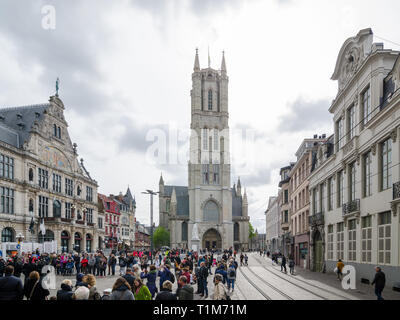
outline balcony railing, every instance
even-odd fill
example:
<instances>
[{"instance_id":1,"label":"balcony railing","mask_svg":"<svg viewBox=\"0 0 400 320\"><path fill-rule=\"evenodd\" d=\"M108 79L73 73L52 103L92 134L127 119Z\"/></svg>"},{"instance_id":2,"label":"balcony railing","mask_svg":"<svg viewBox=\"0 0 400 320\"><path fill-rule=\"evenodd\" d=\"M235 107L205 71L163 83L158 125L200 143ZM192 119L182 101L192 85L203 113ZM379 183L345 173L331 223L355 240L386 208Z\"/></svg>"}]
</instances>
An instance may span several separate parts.
<instances>
[{"instance_id":1,"label":"balcony railing","mask_svg":"<svg viewBox=\"0 0 400 320\"><path fill-rule=\"evenodd\" d=\"M309 225L316 227L314 226L324 225L324 215L321 211L320 213L317 213L311 216L309 216Z\"/></svg>"},{"instance_id":2,"label":"balcony railing","mask_svg":"<svg viewBox=\"0 0 400 320\"><path fill-rule=\"evenodd\" d=\"M393 200L400 199L400 181L398 182L393 184Z\"/></svg>"},{"instance_id":3,"label":"balcony railing","mask_svg":"<svg viewBox=\"0 0 400 320\"><path fill-rule=\"evenodd\" d=\"M342 214L343 216L347 216L360 211L360 201L361 200L357 199L344 204L343 205L342 210Z\"/></svg>"}]
</instances>

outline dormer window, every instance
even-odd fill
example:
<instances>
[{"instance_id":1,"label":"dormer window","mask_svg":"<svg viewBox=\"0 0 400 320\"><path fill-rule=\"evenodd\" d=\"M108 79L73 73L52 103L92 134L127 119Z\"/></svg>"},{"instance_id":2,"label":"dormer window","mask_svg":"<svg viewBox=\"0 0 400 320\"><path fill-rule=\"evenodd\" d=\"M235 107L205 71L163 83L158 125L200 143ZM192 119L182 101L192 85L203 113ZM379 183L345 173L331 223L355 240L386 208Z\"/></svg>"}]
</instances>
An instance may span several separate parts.
<instances>
[{"instance_id":1,"label":"dormer window","mask_svg":"<svg viewBox=\"0 0 400 320\"><path fill-rule=\"evenodd\" d=\"M59 127L55 124L54 123L53 130L53 135L58 138L61 139L61 128Z\"/></svg>"},{"instance_id":2,"label":"dormer window","mask_svg":"<svg viewBox=\"0 0 400 320\"><path fill-rule=\"evenodd\" d=\"M58 127L58 132L57 130L58 135L58 138L62 139L61 138L61 129L62 128Z\"/></svg>"},{"instance_id":3,"label":"dormer window","mask_svg":"<svg viewBox=\"0 0 400 320\"><path fill-rule=\"evenodd\" d=\"M18 113L17 115L17 119L22 119L22 114Z\"/></svg>"}]
</instances>

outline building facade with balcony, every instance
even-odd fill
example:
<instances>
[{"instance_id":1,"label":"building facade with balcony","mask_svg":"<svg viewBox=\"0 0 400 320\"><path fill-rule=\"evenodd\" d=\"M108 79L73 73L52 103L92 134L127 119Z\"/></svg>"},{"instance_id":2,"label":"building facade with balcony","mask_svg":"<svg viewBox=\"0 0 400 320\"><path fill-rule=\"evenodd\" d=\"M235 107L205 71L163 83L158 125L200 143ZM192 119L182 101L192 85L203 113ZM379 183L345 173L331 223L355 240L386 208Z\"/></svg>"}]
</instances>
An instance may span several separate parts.
<instances>
[{"instance_id":1,"label":"building facade with balcony","mask_svg":"<svg viewBox=\"0 0 400 320\"><path fill-rule=\"evenodd\" d=\"M281 234L282 254L288 256L292 254L293 250L294 243L294 239L291 232L291 218L290 195L290 171L296 164L292 163L288 166L284 167L280 169L280 173L281 179L279 183L278 202L280 208L279 209L281 216L280 220L281 222Z\"/></svg>"},{"instance_id":2,"label":"building facade with balcony","mask_svg":"<svg viewBox=\"0 0 400 320\"><path fill-rule=\"evenodd\" d=\"M310 181L312 222L324 220L324 228L317 224L311 231L311 262L315 266L319 264L318 258L322 256L322 270L333 271L338 259L356 267L358 279L365 278L371 280L374 274L374 266L379 265L386 274L387 284L392 284L400 281L399 240L399 190L400 172L399 168L400 156L399 132L400 120L400 63L399 52L386 49L379 43L373 43L373 34L371 29L360 30L359 34L345 41L339 53L332 80L338 80L339 87L337 95L328 111L333 114L334 134L327 142L320 146L313 165Z\"/></svg>"},{"instance_id":3,"label":"building facade with balcony","mask_svg":"<svg viewBox=\"0 0 400 320\"><path fill-rule=\"evenodd\" d=\"M57 252L87 251L92 252L98 247L99 239L99 234L97 226L97 183L90 175L83 164L83 160L78 161L77 146L71 142L68 131L68 124L64 117L64 105L60 98L56 95L50 97L49 102L44 104L0 109L0 221L1 243L12 243L16 241L16 234L21 235L26 242L36 242L57 241ZM46 233L42 234L39 227L41 223L45 225Z\"/></svg>"},{"instance_id":4,"label":"building facade with balcony","mask_svg":"<svg viewBox=\"0 0 400 320\"><path fill-rule=\"evenodd\" d=\"M309 205L310 200L309 193L309 176L311 169L312 160L317 151L318 145L326 139L326 135L324 133L322 136L314 135L314 137L310 139L304 139L297 151L296 154L297 161L289 173L290 179L290 191L289 189L291 208L291 228L294 239L293 257L296 265L305 268L309 268L309 237L310 233L309 224L309 214L310 216Z\"/></svg>"},{"instance_id":5,"label":"building facade with balcony","mask_svg":"<svg viewBox=\"0 0 400 320\"><path fill-rule=\"evenodd\" d=\"M281 224L281 218L279 202L277 196L269 197L268 207L265 212L266 218L266 249L272 253L278 252L282 252L281 233L282 235Z\"/></svg>"},{"instance_id":6,"label":"building facade with balcony","mask_svg":"<svg viewBox=\"0 0 400 320\"><path fill-rule=\"evenodd\" d=\"M120 228L120 219L121 215L120 211L119 206L115 200L111 197L107 197L106 195L98 193L98 207L100 212L104 212L105 220L105 227L104 225L105 232L104 243L106 249L110 249L121 250L122 246Z\"/></svg>"}]
</instances>

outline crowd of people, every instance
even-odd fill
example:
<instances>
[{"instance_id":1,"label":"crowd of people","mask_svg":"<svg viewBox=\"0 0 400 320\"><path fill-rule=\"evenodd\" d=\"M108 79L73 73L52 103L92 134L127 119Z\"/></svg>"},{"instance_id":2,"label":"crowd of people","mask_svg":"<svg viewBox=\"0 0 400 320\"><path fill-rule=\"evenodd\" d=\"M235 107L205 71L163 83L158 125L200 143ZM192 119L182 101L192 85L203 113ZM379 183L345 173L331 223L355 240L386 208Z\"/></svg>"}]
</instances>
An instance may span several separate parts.
<instances>
[{"instance_id":1,"label":"crowd of people","mask_svg":"<svg viewBox=\"0 0 400 320\"><path fill-rule=\"evenodd\" d=\"M51 254L35 252L18 254L5 260L0 257L0 300L75 300L193 300L195 292L205 299L209 298L209 277L212 273L212 268L215 267L215 274L213 278L214 292L211 298L215 300L230 300L230 295L234 289L238 264L236 260L237 252L230 249L218 254L214 251L188 251L182 255L182 250L171 250L164 252L159 251L154 255L152 263L148 252L122 252L117 256L115 252L106 257L100 250L93 254L81 253L73 253ZM56 274L65 277L75 276L75 285L70 277L63 280L56 295L52 295L43 283L46 273L43 268L47 265L53 266ZM98 292L96 285L96 278L116 275L117 264L119 268L119 275L111 288ZM242 253L240 257L240 265L247 264L248 257ZM177 289L173 291L175 280Z\"/></svg>"}]
</instances>

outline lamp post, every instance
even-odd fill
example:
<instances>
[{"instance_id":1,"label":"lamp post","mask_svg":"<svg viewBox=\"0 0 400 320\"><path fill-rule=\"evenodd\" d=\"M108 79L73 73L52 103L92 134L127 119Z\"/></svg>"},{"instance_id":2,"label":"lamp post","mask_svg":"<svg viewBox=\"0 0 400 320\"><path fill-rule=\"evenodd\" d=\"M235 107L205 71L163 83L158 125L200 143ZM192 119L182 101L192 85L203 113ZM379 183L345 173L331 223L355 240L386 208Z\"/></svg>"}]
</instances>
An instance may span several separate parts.
<instances>
[{"instance_id":1,"label":"lamp post","mask_svg":"<svg viewBox=\"0 0 400 320\"><path fill-rule=\"evenodd\" d=\"M146 192L141 192L144 194L149 194L150 196L150 234L150 244L151 260L151 264L153 264L153 225L153 195L156 195L160 192L155 192L151 190L146 190Z\"/></svg>"}]
</instances>

